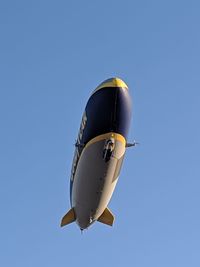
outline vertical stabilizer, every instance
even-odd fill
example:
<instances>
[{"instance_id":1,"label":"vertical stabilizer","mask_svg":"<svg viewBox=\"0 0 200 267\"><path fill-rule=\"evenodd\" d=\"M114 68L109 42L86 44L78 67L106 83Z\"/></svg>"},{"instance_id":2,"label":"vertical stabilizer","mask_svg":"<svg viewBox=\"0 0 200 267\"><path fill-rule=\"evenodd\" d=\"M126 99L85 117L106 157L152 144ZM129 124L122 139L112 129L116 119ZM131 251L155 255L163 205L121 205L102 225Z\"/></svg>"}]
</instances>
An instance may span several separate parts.
<instances>
[{"instance_id":1,"label":"vertical stabilizer","mask_svg":"<svg viewBox=\"0 0 200 267\"><path fill-rule=\"evenodd\" d=\"M107 208L106 208L102 214L98 219L99 222L112 226L114 222L114 216L111 211Z\"/></svg>"},{"instance_id":2,"label":"vertical stabilizer","mask_svg":"<svg viewBox=\"0 0 200 267\"><path fill-rule=\"evenodd\" d=\"M61 227L62 227L75 221L76 219L75 215L74 210L72 207L62 219L61 223Z\"/></svg>"}]
</instances>

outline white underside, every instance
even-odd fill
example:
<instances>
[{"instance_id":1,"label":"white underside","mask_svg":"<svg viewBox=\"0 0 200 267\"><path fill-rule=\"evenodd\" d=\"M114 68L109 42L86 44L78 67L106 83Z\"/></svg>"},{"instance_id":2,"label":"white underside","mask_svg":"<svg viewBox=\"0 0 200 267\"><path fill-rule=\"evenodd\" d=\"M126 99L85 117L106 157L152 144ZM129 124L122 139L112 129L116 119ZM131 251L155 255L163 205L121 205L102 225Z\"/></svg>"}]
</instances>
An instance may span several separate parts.
<instances>
[{"instance_id":1,"label":"white underside","mask_svg":"<svg viewBox=\"0 0 200 267\"><path fill-rule=\"evenodd\" d=\"M107 163L103 158L103 151L105 144L106 140L101 140L90 145L84 149L79 160L74 178L74 182L72 192L72 206L75 212L77 224L83 229L87 228L91 224L99 218L107 206L110 200L116 185L121 167L125 151L125 148L123 143L117 140L115 141L115 145L114 150L112 156Z\"/></svg>"}]
</instances>

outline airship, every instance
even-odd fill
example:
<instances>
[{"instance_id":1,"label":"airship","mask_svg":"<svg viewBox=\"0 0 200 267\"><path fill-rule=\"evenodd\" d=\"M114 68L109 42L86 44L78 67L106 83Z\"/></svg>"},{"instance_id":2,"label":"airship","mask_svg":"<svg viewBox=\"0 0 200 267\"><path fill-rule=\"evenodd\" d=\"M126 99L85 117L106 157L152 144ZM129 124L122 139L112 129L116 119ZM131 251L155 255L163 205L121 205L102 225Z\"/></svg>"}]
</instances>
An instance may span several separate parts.
<instances>
[{"instance_id":1,"label":"airship","mask_svg":"<svg viewBox=\"0 0 200 267\"><path fill-rule=\"evenodd\" d=\"M131 117L131 99L128 87L124 81L119 78L110 78L101 83L92 93L87 103L83 114L77 139L75 145L75 149L71 172L70 183L70 196L71 208L61 220L61 227L69 224L73 222L77 223L81 231L87 228L97 221L107 225L113 226L114 220L114 216L108 206L118 180L125 153L127 147L133 146L137 143L128 143L127 140Z\"/></svg>"}]
</instances>

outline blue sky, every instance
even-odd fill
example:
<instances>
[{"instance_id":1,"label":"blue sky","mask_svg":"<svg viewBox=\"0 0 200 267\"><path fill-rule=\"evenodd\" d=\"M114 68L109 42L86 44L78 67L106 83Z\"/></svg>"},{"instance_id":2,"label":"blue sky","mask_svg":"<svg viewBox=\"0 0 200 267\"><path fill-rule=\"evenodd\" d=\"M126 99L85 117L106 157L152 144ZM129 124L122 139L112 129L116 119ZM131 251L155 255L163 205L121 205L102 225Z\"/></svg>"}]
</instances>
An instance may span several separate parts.
<instances>
[{"instance_id":1,"label":"blue sky","mask_svg":"<svg viewBox=\"0 0 200 267\"><path fill-rule=\"evenodd\" d=\"M200 111L200 66L199 1L144 1L94 1L37 1L11 1L0 1L0 163L0 208L1 212L0 245L0 265L5 267L60 266L96 266L177 267L200 266L200 169L199 165L200 137L199 117ZM69 177L75 142L83 110L91 91L102 81L113 76L121 77L129 86L133 101L133 117L129 137L130 141L137 139L141 146L128 150L119 181L109 206L117 219L113 228L97 223L82 235L75 223L63 229L59 228L60 219L69 208Z\"/></svg>"}]
</instances>

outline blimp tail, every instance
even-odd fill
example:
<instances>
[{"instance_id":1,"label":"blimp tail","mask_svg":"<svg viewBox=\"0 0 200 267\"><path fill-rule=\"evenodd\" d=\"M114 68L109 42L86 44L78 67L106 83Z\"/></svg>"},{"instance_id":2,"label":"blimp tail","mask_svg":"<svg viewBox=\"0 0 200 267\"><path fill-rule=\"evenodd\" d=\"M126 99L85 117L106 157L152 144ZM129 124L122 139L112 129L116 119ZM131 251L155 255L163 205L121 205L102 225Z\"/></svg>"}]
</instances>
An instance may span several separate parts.
<instances>
[{"instance_id":1,"label":"blimp tail","mask_svg":"<svg viewBox=\"0 0 200 267\"><path fill-rule=\"evenodd\" d=\"M61 227L62 227L75 221L76 219L75 215L74 210L72 207L62 219L61 223Z\"/></svg>"},{"instance_id":2,"label":"blimp tail","mask_svg":"<svg viewBox=\"0 0 200 267\"><path fill-rule=\"evenodd\" d=\"M114 216L111 211L107 208L106 208L102 214L98 219L99 222L112 226L114 222L114 218L115 220Z\"/></svg>"}]
</instances>

